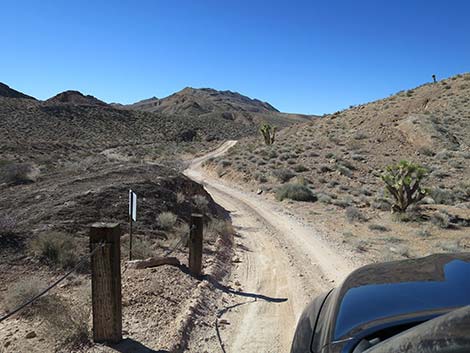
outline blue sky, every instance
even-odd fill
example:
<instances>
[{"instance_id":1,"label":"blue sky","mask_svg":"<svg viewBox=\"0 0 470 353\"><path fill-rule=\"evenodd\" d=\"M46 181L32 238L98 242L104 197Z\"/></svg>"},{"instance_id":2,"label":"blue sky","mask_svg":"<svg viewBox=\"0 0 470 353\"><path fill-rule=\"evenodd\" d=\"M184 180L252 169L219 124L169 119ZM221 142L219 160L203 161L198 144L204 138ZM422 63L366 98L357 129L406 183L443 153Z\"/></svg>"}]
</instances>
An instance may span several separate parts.
<instances>
[{"instance_id":1,"label":"blue sky","mask_svg":"<svg viewBox=\"0 0 470 353\"><path fill-rule=\"evenodd\" d=\"M282 111L318 114L332 112L349 106L385 97L400 90L414 87L430 80L434 72L439 78L470 71L470 1L462 0L423 0L277 1L240 0L236 1L213 0L171 1L148 0L92 1L0 0L0 81L42 100L68 89L76 89L109 102L129 103L153 96L164 97L187 86L227 89L267 101Z\"/></svg>"}]
</instances>

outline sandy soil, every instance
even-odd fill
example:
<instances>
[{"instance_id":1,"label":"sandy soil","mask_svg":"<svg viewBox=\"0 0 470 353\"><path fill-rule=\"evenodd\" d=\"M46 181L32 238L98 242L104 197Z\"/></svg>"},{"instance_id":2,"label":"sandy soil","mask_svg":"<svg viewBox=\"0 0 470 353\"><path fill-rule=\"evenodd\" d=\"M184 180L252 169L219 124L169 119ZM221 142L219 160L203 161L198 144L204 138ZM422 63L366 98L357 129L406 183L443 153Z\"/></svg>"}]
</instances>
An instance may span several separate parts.
<instances>
[{"instance_id":1,"label":"sandy soil","mask_svg":"<svg viewBox=\"0 0 470 353\"><path fill-rule=\"evenodd\" d=\"M209 158L221 155L235 145L236 141L228 141L212 153L196 159L190 164L185 174L194 180L204 184L206 189L218 203L230 212L237 235L235 239L235 258L230 281L240 288L229 295L220 297L216 326L218 337L208 336L208 330L195 328L192 334L189 345L190 351L225 352L288 352L298 318L304 306L318 294L334 286L343 279L358 265L353 258L353 254L341 251L324 239L318 229L303 222L274 202L262 196L247 192L211 176L202 167L202 163Z\"/></svg>"}]
</instances>

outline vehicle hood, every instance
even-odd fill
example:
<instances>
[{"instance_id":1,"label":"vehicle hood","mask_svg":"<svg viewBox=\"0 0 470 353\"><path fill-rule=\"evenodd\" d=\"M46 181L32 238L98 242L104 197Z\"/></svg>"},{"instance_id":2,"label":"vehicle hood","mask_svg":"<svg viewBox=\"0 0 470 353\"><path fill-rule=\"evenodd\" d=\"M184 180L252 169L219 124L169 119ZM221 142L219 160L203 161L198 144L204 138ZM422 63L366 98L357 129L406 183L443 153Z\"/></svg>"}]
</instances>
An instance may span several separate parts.
<instances>
[{"instance_id":1,"label":"vehicle hood","mask_svg":"<svg viewBox=\"0 0 470 353\"><path fill-rule=\"evenodd\" d=\"M393 318L406 318L429 315L431 313L444 313L453 309L470 304L470 252L459 254L436 254L424 258L369 265L356 270L348 276L341 286L338 298L338 303L333 335L333 340L340 340L349 337L371 325L381 321L385 322Z\"/></svg>"}]
</instances>

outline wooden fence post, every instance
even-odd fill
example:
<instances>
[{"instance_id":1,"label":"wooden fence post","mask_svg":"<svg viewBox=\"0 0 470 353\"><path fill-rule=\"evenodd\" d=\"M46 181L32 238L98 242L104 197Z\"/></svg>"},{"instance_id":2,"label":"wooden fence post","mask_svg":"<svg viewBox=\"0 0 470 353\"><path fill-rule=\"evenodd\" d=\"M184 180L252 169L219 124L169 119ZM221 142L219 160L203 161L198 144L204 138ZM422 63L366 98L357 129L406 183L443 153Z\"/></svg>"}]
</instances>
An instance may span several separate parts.
<instances>
[{"instance_id":1,"label":"wooden fence post","mask_svg":"<svg viewBox=\"0 0 470 353\"><path fill-rule=\"evenodd\" d=\"M201 274L202 266L203 234L203 216L199 214L192 214L191 217L190 231L189 244L189 268L192 274L198 276Z\"/></svg>"},{"instance_id":2,"label":"wooden fence post","mask_svg":"<svg viewBox=\"0 0 470 353\"><path fill-rule=\"evenodd\" d=\"M90 250L93 251L97 247L102 247L92 254L91 259L92 291L93 333L93 341L102 343L105 342L116 343L122 340L122 304L121 283L120 254L120 242L121 230L119 224L115 223L94 223L90 229Z\"/></svg>"}]
</instances>

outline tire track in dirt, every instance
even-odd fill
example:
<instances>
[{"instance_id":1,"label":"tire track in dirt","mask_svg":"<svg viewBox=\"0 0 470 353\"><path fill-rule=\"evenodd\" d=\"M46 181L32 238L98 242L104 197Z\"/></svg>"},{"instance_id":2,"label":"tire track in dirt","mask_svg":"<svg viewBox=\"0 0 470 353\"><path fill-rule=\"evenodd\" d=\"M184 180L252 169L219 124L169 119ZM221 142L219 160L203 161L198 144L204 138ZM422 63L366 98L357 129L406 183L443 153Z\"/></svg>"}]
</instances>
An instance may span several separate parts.
<instances>
[{"instance_id":1,"label":"tire track in dirt","mask_svg":"<svg viewBox=\"0 0 470 353\"><path fill-rule=\"evenodd\" d=\"M277 203L241 190L236 187L211 176L202 168L202 163L209 158L222 155L235 145L236 141L228 141L216 150L191 162L185 174L197 182L203 183L214 200L230 212L233 225L237 233L235 240L235 253L239 260L232 270L231 281L240 285L240 292L254 294L255 301L242 296L235 298L232 304L247 302L227 311L223 317L230 324L225 326L220 335L226 352L288 352L297 320L306 304L318 294L330 288L343 279L355 266L338 254L333 247L322 240L318 231L285 213ZM221 351L213 340L205 340L207 351ZM288 300L281 302L282 297Z\"/></svg>"}]
</instances>

